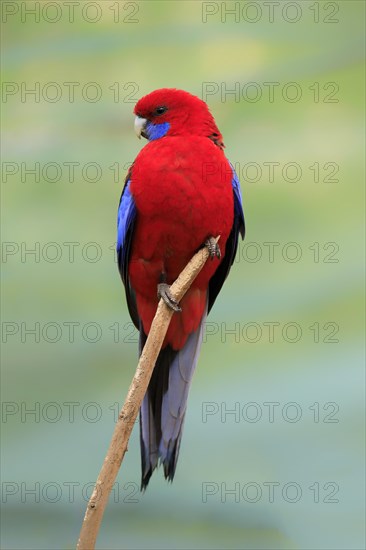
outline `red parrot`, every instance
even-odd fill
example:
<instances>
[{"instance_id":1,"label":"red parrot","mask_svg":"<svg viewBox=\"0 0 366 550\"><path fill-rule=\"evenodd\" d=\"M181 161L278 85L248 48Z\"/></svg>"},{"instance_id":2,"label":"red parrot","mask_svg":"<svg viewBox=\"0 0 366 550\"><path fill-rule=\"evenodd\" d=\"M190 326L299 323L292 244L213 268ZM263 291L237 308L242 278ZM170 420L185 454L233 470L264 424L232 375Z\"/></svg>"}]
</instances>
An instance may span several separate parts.
<instances>
[{"instance_id":1,"label":"red parrot","mask_svg":"<svg viewBox=\"0 0 366 550\"><path fill-rule=\"evenodd\" d=\"M131 317L140 334L140 354L146 340L160 297L175 311L169 327L140 410L140 433L142 468L142 490L146 489L152 473L159 463L163 464L165 477L172 482L175 473L187 403L188 392L199 354L206 318L229 272L237 250L239 233L244 238L245 229L239 181L232 166L223 152L223 138L205 102L185 91L176 89L159 89L140 99L135 106L135 127L138 137L145 137L148 142L138 155L128 173L122 193L118 211L117 242L118 267L125 287L127 303ZM208 247L211 257L179 304L172 298L169 288L198 249L204 246ZM220 240L217 244L213 238L220 235Z\"/></svg>"}]
</instances>

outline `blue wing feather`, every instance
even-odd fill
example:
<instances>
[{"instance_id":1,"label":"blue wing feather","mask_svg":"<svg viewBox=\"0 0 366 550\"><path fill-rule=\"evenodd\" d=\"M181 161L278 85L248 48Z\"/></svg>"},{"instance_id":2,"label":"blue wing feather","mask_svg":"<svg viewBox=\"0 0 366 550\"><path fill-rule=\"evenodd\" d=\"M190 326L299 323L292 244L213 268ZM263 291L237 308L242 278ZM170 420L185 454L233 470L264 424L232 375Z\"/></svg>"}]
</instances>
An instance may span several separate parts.
<instances>
[{"instance_id":1,"label":"blue wing feather","mask_svg":"<svg viewBox=\"0 0 366 550\"><path fill-rule=\"evenodd\" d=\"M118 265L121 277L125 287L126 297L129 310L132 319L136 327L139 328L139 321L137 313L135 294L130 284L128 273L128 265L133 235L134 224L137 216L137 210L130 188L131 179L129 174L126 179L119 204L117 222L117 251Z\"/></svg>"},{"instance_id":2,"label":"blue wing feather","mask_svg":"<svg viewBox=\"0 0 366 550\"><path fill-rule=\"evenodd\" d=\"M232 185L234 193L234 225L237 224L237 232L241 234L241 235L244 240L245 232L245 227L244 214L242 204L242 197L239 179L232 164L230 163L233 173Z\"/></svg>"},{"instance_id":3,"label":"blue wing feather","mask_svg":"<svg viewBox=\"0 0 366 550\"><path fill-rule=\"evenodd\" d=\"M129 248L131 237L131 229L135 220L137 212L134 200L130 190L130 185L131 181L130 179L126 181L121 197L118 210L117 231L117 254L121 256L120 266L122 267L122 273L121 273L124 283L126 283L124 276L126 271L127 255Z\"/></svg>"}]
</instances>

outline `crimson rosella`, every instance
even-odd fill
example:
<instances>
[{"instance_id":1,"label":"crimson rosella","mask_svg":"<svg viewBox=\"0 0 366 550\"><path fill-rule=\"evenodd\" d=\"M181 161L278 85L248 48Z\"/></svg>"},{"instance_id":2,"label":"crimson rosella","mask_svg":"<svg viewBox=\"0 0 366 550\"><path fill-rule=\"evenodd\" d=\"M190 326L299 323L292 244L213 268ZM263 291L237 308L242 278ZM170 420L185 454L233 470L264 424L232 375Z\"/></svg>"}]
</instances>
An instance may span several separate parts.
<instances>
[{"instance_id":1,"label":"crimson rosella","mask_svg":"<svg viewBox=\"0 0 366 550\"><path fill-rule=\"evenodd\" d=\"M232 166L224 155L222 136L205 102L187 92L176 89L159 89L140 99L135 106L135 129L139 138L143 136L148 142L138 155L128 172L122 193L118 211L117 248L119 270L124 284L129 312L134 323L140 334L140 354L146 340L160 297L175 311L171 321L140 410L140 434L142 469L142 490L146 489L148 482L159 461L163 464L165 477L172 481L175 473L187 403L188 393L198 357L206 318L229 272L237 250L239 233L244 237L245 228L239 180ZM179 304L171 296L169 288L198 249L207 245L211 257ZM217 236L221 236L218 245L213 238Z\"/></svg>"}]
</instances>

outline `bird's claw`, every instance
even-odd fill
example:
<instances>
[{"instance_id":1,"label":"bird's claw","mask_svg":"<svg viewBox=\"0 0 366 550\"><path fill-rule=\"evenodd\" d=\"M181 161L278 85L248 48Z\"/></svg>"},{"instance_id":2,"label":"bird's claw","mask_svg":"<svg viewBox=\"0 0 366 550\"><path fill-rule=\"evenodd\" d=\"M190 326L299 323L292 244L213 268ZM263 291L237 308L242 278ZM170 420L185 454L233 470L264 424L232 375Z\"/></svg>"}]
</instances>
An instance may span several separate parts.
<instances>
[{"instance_id":1,"label":"bird's claw","mask_svg":"<svg viewBox=\"0 0 366 550\"><path fill-rule=\"evenodd\" d=\"M162 298L166 305L174 311L177 312L183 311L182 310L178 303L172 296L170 291L170 287L168 284L164 283L159 283L157 287L157 292L158 298Z\"/></svg>"},{"instance_id":2,"label":"bird's claw","mask_svg":"<svg viewBox=\"0 0 366 550\"><path fill-rule=\"evenodd\" d=\"M211 260L215 258L216 256L219 260L221 257L221 251L219 245L214 237L209 237L204 243L206 247L207 247L209 252L209 256Z\"/></svg>"}]
</instances>

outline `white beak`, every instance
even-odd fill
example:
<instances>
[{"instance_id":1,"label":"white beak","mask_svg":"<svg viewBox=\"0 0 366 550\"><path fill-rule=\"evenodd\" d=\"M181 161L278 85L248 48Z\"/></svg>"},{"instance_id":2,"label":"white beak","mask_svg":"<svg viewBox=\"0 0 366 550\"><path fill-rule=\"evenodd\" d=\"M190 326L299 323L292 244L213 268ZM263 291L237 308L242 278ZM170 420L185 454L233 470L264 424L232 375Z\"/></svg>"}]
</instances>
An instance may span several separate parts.
<instances>
[{"instance_id":1,"label":"white beak","mask_svg":"<svg viewBox=\"0 0 366 550\"><path fill-rule=\"evenodd\" d=\"M141 139L141 135L143 130L144 129L147 122L147 119L136 116L135 119L134 126L135 132L138 138Z\"/></svg>"}]
</instances>

